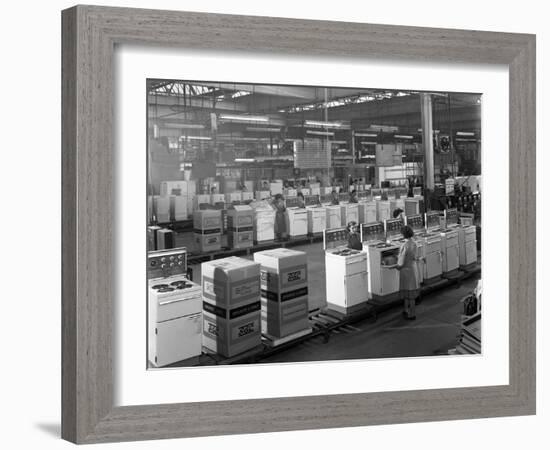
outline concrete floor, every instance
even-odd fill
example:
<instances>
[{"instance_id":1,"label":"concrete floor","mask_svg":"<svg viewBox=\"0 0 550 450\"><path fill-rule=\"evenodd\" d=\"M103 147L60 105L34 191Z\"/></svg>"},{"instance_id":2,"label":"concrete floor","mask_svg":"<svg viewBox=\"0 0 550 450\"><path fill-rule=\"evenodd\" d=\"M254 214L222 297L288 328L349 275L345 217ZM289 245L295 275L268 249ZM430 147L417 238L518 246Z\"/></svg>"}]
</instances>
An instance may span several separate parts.
<instances>
[{"instance_id":1,"label":"concrete floor","mask_svg":"<svg viewBox=\"0 0 550 450\"><path fill-rule=\"evenodd\" d=\"M328 343L324 343L322 337L317 337L260 361L264 363L354 359L398 357L427 356L447 354L447 350L457 345L460 333L462 306L460 300L474 289L478 277L472 277L462 283L460 287L451 287L425 296L416 311L417 321L407 321L401 316L401 307L395 307L380 314L376 322L370 319L354 324L354 330L340 331L332 334ZM309 299L309 311L326 307L325 260L321 242L310 245L291 247L306 252L308 256ZM194 281L199 281L201 275L200 264L192 265ZM177 245L188 244L191 233L178 236Z\"/></svg>"}]
</instances>

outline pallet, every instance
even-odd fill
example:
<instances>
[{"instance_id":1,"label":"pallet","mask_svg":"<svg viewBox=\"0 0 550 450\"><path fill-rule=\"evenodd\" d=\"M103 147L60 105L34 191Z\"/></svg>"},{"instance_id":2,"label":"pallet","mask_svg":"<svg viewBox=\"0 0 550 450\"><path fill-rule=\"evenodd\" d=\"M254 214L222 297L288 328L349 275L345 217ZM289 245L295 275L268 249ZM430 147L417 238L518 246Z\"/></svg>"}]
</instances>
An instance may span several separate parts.
<instances>
[{"instance_id":1,"label":"pallet","mask_svg":"<svg viewBox=\"0 0 550 450\"><path fill-rule=\"evenodd\" d=\"M368 309L369 307L366 301L364 303L358 304L348 308L333 304L334 303L327 302L327 311L332 312L343 319L344 318L349 317Z\"/></svg>"},{"instance_id":2,"label":"pallet","mask_svg":"<svg viewBox=\"0 0 550 450\"><path fill-rule=\"evenodd\" d=\"M461 277L462 273L458 268L451 271L445 272L442 275L443 278L450 280L454 280Z\"/></svg>"},{"instance_id":3,"label":"pallet","mask_svg":"<svg viewBox=\"0 0 550 450\"><path fill-rule=\"evenodd\" d=\"M271 348L277 347L300 338L307 335L311 334L314 330L312 328L308 328L284 337L275 337L268 334L263 334L264 342Z\"/></svg>"},{"instance_id":4,"label":"pallet","mask_svg":"<svg viewBox=\"0 0 550 450\"><path fill-rule=\"evenodd\" d=\"M367 301L368 303L372 305L379 306L390 304L399 300L401 300L399 291L391 294L383 295L372 294L372 298Z\"/></svg>"},{"instance_id":5,"label":"pallet","mask_svg":"<svg viewBox=\"0 0 550 450\"><path fill-rule=\"evenodd\" d=\"M481 269L481 265L477 262L473 262L472 264L460 266L459 269L463 272L469 272L476 271Z\"/></svg>"},{"instance_id":6,"label":"pallet","mask_svg":"<svg viewBox=\"0 0 550 450\"><path fill-rule=\"evenodd\" d=\"M239 354L234 355L230 357L225 357L209 349L203 347L203 353L207 355L214 360L216 365L229 365L248 362L249 361L255 362L256 358L263 352L264 348L264 344L260 344Z\"/></svg>"},{"instance_id":7,"label":"pallet","mask_svg":"<svg viewBox=\"0 0 550 450\"><path fill-rule=\"evenodd\" d=\"M200 355L196 355L198 356L191 357L187 359L163 366L158 367L154 365L154 368L161 368L159 369L178 367L191 367L198 366L200 363Z\"/></svg>"},{"instance_id":8,"label":"pallet","mask_svg":"<svg viewBox=\"0 0 550 450\"><path fill-rule=\"evenodd\" d=\"M442 280L442 276L439 275L431 278L424 278L422 282L425 286L431 285L439 282Z\"/></svg>"}]
</instances>

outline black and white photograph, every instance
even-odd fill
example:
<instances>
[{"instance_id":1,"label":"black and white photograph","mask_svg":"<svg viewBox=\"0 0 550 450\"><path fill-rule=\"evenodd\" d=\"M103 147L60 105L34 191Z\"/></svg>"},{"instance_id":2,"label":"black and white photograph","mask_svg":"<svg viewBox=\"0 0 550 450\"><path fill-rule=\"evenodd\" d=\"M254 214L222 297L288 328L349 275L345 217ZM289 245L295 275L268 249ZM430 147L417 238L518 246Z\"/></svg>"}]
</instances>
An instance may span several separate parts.
<instances>
[{"instance_id":1,"label":"black and white photograph","mask_svg":"<svg viewBox=\"0 0 550 450\"><path fill-rule=\"evenodd\" d=\"M262 84L191 80L147 79L147 275L148 279L147 350L148 369L256 363L287 363L358 359L481 354L481 335L481 150L481 94L456 92L422 92L396 89Z\"/></svg>"}]
</instances>

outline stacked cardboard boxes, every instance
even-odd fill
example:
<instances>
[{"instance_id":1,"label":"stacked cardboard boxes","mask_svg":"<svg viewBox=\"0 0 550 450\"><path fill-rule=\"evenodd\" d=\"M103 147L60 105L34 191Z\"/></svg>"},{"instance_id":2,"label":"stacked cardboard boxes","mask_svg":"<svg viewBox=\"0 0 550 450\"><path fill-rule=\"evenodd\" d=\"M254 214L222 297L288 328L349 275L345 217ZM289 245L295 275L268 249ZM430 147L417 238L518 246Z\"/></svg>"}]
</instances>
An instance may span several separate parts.
<instances>
[{"instance_id":1,"label":"stacked cardboard boxes","mask_svg":"<svg viewBox=\"0 0 550 450\"><path fill-rule=\"evenodd\" d=\"M260 264L246 259L235 257L221 259L202 263L203 327L203 346L207 349L226 357L231 357L261 345L260 304Z\"/></svg>"},{"instance_id":2,"label":"stacked cardboard boxes","mask_svg":"<svg viewBox=\"0 0 550 450\"><path fill-rule=\"evenodd\" d=\"M262 333L273 338L280 338L303 331L309 328L308 313L308 288L307 255L303 252L282 248L254 253L254 261L261 264Z\"/></svg>"},{"instance_id":3,"label":"stacked cardboard boxes","mask_svg":"<svg viewBox=\"0 0 550 450\"><path fill-rule=\"evenodd\" d=\"M194 235L198 250L204 252L220 250L221 248L222 220L221 210L200 210L194 212L193 217Z\"/></svg>"},{"instance_id":4,"label":"stacked cardboard boxes","mask_svg":"<svg viewBox=\"0 0 550 450\"><path fill-rule=\"evenodd\" d=\"M230 248L238 249L241 248L248 248L253 246L253 235L254 213L253 209L249 206L245 205L235 205L233 208L228 210L227 218L228 240L228 244Z\"/></svg>"}]
</instances>

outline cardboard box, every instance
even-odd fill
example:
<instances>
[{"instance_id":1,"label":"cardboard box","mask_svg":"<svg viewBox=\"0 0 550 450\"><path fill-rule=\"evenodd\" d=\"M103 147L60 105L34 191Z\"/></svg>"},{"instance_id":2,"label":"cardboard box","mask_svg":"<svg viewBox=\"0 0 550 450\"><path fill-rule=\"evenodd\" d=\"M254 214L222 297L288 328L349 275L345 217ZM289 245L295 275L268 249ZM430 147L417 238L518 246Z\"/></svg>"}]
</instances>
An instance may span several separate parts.
<instances>
[{"instance_id":1,"label":"cardboard box","mask_svg":"<svg viewBox=\"0 0 550 450\"><path fill-rule=\"evenodd\" d=\"M310 328L309 324L307 255L303 252L282 248L254 253L254 261L261 264L262 327L262 332L270 337L281 338Z\"/></svg>"},{"instance_id":2,"label":"cardboard box","mask_svg":"<svg viewBox=\"0 0 550 450\"><path fill-rule=\"evenodd\" d=\"M170 197L160 197L156 196L154 199L154 210L156 217L158 223L165 223L170 222Z\"/></svg>"},{"instance_id":3,"label":"cardboard box","mask_svg":"<svg viewBox=\"0 0 550 450\"><path fill-rule=\"evenodd\" d=\"M201 281L203 301L203 347L226 357L230 357L261 345L260 302L260 264L236 256L203 263L201 267L202 277Z\"/></svg>"},{"instance_id":4,"label":"cardboard box","mask_svg":"<svg viewBox=\"0 0 550 450\"><path fill-rule=\"evenodd\" d=\"M204 252L220 250L221 246L222 220L221 210L201 210L194 212L193 217L194 237L198 250Z\"/></svg>"},{"instance_id":5,"label":"cardboard box","mask_svg":"<svg viewBox=\"0 0 550 450\"><path fill-rule=\"evenodd\" d=\"M148 242L147 249L148 251L152 251L157 250L157 231L161 229L160 227L156 226L148 226L147 229L147 234Z\"/></svg>"},{"instance_id":6,"label":"cardboard box","mask_svg":"<svg viewBox=\"0 0 550 450\"><path fill-rule=\"evenodd\" d=\"M229 209L227 213L228 246L232 248L248 248L253 246L253 234L254 214L254 210L250 207L246 205L235 205L233 209Z\"/></svg>"},{"instance_id":7,"label":"cardboard box","mask_svg":"<svg viewBox=\"0 0 550 450\"><path fill-rule=\"evenodd\" d=\"M174 234L172 230L163 228L156 231L157 237L157 249L160 250L166 249L170 249L175 247L174 242Z\"/></svg>"},{"instance_id":8,"label":"cardboard box","mask_svg":"<svg viewBox=\"0 0 550 450\"><path fill-rule=\"evenodd\" d=\"M187 209L187 198L184 196L170 196L170 211L171 219L177 221L185 220L188 218Z\"/></svg>"}]
</instances>

